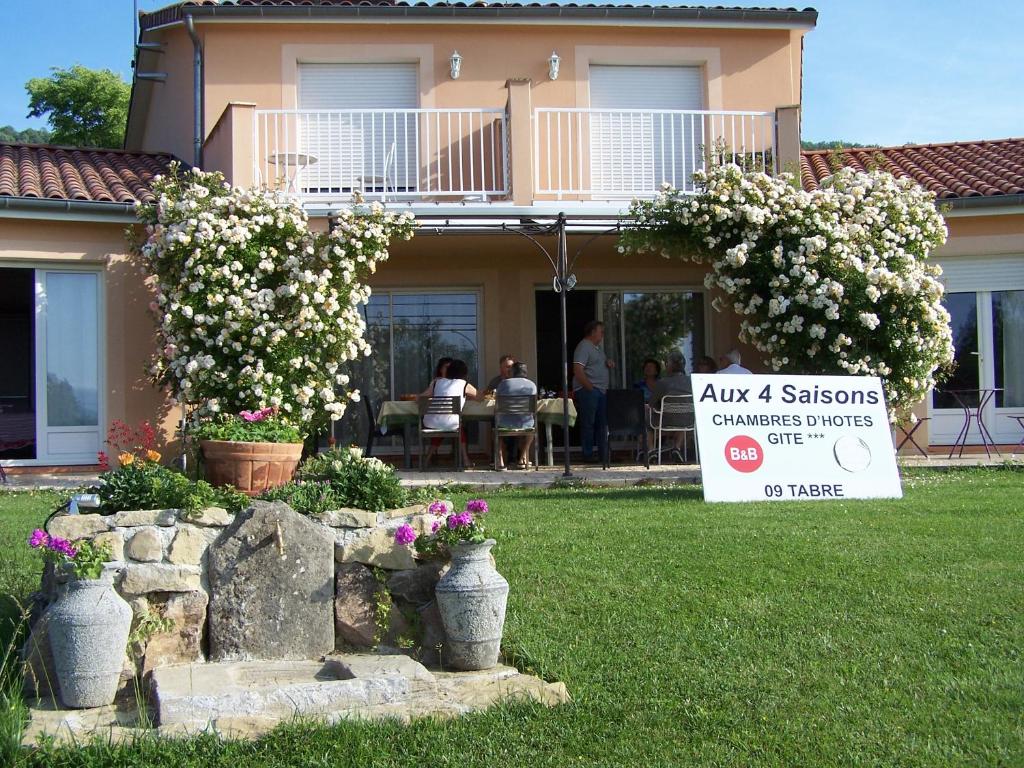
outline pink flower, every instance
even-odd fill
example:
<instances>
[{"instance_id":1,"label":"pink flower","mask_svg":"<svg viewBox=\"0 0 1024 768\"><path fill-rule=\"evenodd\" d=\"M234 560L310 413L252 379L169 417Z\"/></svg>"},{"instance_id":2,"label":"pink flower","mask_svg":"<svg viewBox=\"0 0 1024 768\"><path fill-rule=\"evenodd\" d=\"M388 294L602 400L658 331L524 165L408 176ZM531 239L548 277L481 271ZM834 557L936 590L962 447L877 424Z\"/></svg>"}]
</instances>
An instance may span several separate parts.
<instances>
[{"instance_id":1,"label":"pink flower","mask_svg":"<svg viewBox=\"0 0 1024 768\"><path fill-rule=\"evenodd\" d=\"M47 533L40 529L36 529L32 534L29 540L29 545L33 548L37 549L41 547L46 547L49 542L49 537Z\"/></svg>"},{"instance_id":2,"label":"pink flower","mask_svg":"<svg viewBox=\"0 0 1024 768\"><path fill-rule=\"evenodd\" d=\"M475 499L468 502L465 509L468 512L481 515L488 513L488 505L486 501L482 499Z\"/></svg>"},{"instance_id":3,"label":"pink flower","mask_svg":"<svg viewBox=\"0 0 1024 768\"><path fill-rule=\"evenodd\" d=\"M395 541L400 545L408 545L413 543L417 537L416 532L410 524L404 524L395 531Z\"/></svg>"},{"instance_id":4,"label":"pink flower","mask_svg":"<svg viewBox=\"0 0 1024 768\"><path fill-rule=\"evenodd\" d=\"M429 505L428 511L439 516L446 514L450 510L447 502L440 500L436 500Z\"/></svg>"}]
</instances>

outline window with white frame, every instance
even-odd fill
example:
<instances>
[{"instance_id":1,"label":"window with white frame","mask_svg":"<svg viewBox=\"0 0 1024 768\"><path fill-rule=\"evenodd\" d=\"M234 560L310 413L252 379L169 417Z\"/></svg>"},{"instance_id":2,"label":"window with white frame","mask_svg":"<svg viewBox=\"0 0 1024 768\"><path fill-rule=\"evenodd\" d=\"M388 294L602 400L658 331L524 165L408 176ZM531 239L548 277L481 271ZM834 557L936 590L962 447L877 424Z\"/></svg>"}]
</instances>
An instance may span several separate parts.
<instances>
[{"instance_id":1,"label":"window with white frame","mask_svg":"<svg viewBox=\"0 0 1024 768\"><path fill-rule=\"evenodd\" d=\"M616 368L612 372L612 386L628 388L642 378L643 360L652 359L663 365L670 351L677 350L683 354L687 373L692 373L695 362L705 354L705 313L703 292L659 287L648 290L631 288L599 291L599 317L605 324L605 350L608 357L616 362Z\"/></svg>"}]
</instances>

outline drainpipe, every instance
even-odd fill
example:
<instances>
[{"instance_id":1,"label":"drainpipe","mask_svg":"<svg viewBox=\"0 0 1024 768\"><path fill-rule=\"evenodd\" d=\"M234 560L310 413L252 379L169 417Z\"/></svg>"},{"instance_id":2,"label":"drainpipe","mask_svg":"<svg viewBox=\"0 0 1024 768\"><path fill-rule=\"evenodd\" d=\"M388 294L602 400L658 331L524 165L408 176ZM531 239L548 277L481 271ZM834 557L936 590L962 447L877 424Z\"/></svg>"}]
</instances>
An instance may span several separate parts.
<instances>
[{"instance_id":1,"label":"drainpipe","mask_svg":"<svg viewBox=\"0 0 1024 768\"><path fill-rule=\"evenodd\" d=\"M193 164L195 168L202 168L203 106L202 82L203 78L203 63L201 43L195 29L192 15L188 14L184 18L187 31L192 41L194 50L193 57L193 109L194 113Z\"/></svg>"}]
</instances>

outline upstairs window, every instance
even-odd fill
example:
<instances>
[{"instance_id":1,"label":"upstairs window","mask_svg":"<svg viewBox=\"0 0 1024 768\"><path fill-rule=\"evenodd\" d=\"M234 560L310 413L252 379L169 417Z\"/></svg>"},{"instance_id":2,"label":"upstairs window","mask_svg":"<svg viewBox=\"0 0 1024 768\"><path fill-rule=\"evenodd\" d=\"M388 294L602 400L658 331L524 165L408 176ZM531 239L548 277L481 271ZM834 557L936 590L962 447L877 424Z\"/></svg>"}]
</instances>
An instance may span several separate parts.
<instances>
[{"instance_id":1,"label":"upstairs window","mask_svg":"<svg viewBox=\"0 0 1024 768\"><path fill-rule=\"evenodd\" d=\"M702 156L703 118L691 112L703 108L703 73L700 67L668 66L625 66L591 65L590 70L590 104L591 178L594 191L618 195L630 195L638 190L657 190L664 181L676 187L686 187Z\"/></svg>"},{"instance_id":2,"label":"upstairs window","mask_svg":"<svg viewBox=\"0 0 1024 768\"><path fill-rule=\"evenodd\" d=\"M375 193L415 191L417 184L417 115L413 111L419 106L418 65L414 63L335 64L308 63L299 65L298 105L300 110L298 130L305 167L302 176L302 191L309 193Z\"/></svg>"}]
</instances>

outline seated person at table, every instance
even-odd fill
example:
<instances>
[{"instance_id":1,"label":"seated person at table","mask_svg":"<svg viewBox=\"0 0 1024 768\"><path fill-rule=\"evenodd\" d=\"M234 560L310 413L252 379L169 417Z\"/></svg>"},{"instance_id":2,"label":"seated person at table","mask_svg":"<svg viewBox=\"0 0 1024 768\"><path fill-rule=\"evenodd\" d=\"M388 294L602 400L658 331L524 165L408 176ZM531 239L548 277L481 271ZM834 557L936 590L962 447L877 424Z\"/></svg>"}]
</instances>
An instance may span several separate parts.
<instances>
[{"instance_id":1,"label":"seated person at table","mask_svg":"<svg viewBox=\"0 0 1024 768\"><path fill-rule=\"evenodd\" d=\"M420 393L421 396L426 396L431 394L435 382L440 378L446 378L449 365L453 362L453 358L449 357L441 357L438 361L431 381L427 388Z\"/></svg>"},{"instance_id":2,"label":"seated person at table","mask_svg":"<svg viewBox=\"0 0 1024 768\"><path fill-rule=\"evenodd\" d=\"M641 390L644 395L644 403L650 403L651 393L661 374L661 363L651 358L643 360L642 367L642 378L633 384L633 388Z\"/></svg>"},{"instance_id":3,"label":"seated person at table","mask_svg":"<svg viewBox=\"0 0 1024 768\"><path fill-rule=\"evenodd\" d=\"M515 360L513 356L509 354L504 354L499 359L499 374L491 379L484 390L491 393L496 392L499 384L503 381L509 379L512 375L512 370Z\"/></svg>"},{"instance_id":4,"label":"seated person at table","mask_svg":"<svg viewBox=\"0 0 1024 768\"><path fill-rule=\"evenodd\" d=\"M496 395L536 395L538 390L535 383L528 378L528 372L526 364L521 362L514 362L510 372L510 377L499 383L496 390ZM499 415L495 416L496 428L531 429L535 426L535 415L518 414L516 415ZM531 434L518 437L519 457L518 468L525 469L529 467L529 457L535 435ZM499 440L498 469L504 468L504 446L505 440Z\"/></svg>"},{"instance_id":5,"label":"seated person at table","mask_svg":"<svg viewBox=\"0 0 1024 768\"><path fill-rule=\"evenodd\" d=\"M738 350L734 349L719 357L720 368L718 373L734 375L737 374L744 375L748 375L753 372L741 365L741 356Z\"/></svg>"},{"instance_id":6,"label":"seated person at table","mask_svg":"<svg viewBox=\"0 0 1024 768\"><path fill-rule=\"evenodd\" d=\"M666 361L666 376L658 381L651 393L650 408L661 410L663 398L668 395L692 395L692 389L689 377L685 372L685 363L682 353L678 350L672 350L668 355ZM662 425L667 428L692 426L694 417L690 414L683 415L669 414L662 417ZM672 458L682 462L681 450L686 432L673 432ZM656 436L653 431L649 435L649 444L656 446ZM651 422L658 423L656 413Z\"/></svg>"},{"instance_id":7,"label":"seated person at table","mask_svg":"<svg viewBox=\"0 0 1024 768\"><path fill-rule=\"evenodd\" d=\"M717 373L718 367L715 361L712 357L705 355L695 362L693 373L710 374Z\"/></svg>"},{"instance_id":8,"label":"seated person at table","mask_svg":"<svg viewBox=\"0 0 1024 768\"><path fill-rule=\"evenodd\" d=\"M468 368L464 361L456 359L451 361L447 366L446 375L435 379L424 394L435 397L460 397L460 404L464 407L466 399L480 399L480 394L475 387L467 382ZM423 427L430 429L454 430L458 427L460 418L457 414L428 414L423 417ZM472 467L466 447L466 434L463 430L460 445L464 466ZM434 438L426 456L427 465L435 455L440 444L440 438Z\"/></svg>"}]
</instances>

